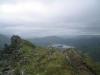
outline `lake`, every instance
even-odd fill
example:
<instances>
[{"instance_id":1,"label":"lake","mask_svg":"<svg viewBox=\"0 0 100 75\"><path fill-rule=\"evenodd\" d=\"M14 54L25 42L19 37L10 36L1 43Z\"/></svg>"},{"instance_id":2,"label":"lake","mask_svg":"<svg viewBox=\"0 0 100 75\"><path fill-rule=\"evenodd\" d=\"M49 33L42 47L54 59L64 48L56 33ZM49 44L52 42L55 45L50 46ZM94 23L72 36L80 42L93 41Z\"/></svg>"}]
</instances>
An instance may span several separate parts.
<instances>
[{"instance_id":1,"label":"lake","mask_svg":"<svg viewBox=\"0 0 100 75\"><path fill-rule=\"evenodd\" d=\"M69 48L75 48L75 47L62 44L51 44L53 45L48 45L50 46L58 48L64 48L62 49Z\"/></svg>"}]
</instances>

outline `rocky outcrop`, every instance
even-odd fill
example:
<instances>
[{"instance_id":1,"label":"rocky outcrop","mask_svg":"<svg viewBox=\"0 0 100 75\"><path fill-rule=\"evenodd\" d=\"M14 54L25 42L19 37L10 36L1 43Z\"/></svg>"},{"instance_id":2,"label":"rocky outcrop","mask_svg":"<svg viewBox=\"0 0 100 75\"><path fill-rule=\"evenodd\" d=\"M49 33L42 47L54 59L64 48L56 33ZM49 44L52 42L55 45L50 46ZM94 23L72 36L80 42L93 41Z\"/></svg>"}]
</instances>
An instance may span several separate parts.
<instances>
[{"instance_id":1,"label":"rocky outcrop","mask_svg":"<svg viewBox=\"0 0 100 75\"><path fill-rule=\"evenodd\" d=\"M3 46L5 46L3 52L3 54L13 54L11 53L15 50L19 50L17 49L21 48L21 43L22 39L18 36L13 35L11 38L11 45L10 46L6 44Z\"/></svg>"},{"instance_id":2,"label":"rocky outcrop","mask_svg":"<svg viewBox=\"0 0 100 75\"><path fill-rule=\"evenodd\" d=\"M22 40L19 36L15 35L14 34L11 38L11 45L4 44L4 46L5 46L3 50L0 51L0 68L1 66L0 71L0 75L16 75L17 74L16 71L16 61L20 61L21 59L20 55L23 53L19 52L19 49L23 47L25 43L25 40ZM21 74L19 75L23 75L24 70L20 71L23 73Z\"/></svg>"}]
</instances>

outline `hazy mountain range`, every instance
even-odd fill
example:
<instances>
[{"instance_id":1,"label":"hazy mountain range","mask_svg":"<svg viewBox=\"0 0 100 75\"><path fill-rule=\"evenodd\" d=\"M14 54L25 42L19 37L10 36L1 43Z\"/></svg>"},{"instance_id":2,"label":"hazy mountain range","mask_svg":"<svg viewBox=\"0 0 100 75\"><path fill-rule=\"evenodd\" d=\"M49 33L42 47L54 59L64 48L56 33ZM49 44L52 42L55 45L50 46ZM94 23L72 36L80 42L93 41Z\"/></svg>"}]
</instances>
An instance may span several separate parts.
<instances>
[{"instance_id":1,"label":"hazy mountain range","mask_svg":"<svg viewBox=\"0 0 100 75\"><path fill-rule=\"evenodd\" d=\"M36 45L47 45L45 46L52 44L64 44L74 46L76 47L79 46L91 45L89 44L93 45L98 44L100 43L100 35L80 35L82 36L78 36L70 38L65 39L60 37L54 36L50 36L42 38L33 38L27 39Z\"/></svg>"},{"instance_id":2,"label":"hazy mountain range","mask_svg":"<svg viewBox=\"0 0 100 75\"><path fill-rule=\"evenodd\" d=\"M86 53L90 55L95 61L99 61L100 59L100 35L80 35L82 36L77 36L67 39L69 38L65 39L60 37L54 36L49 36L41 38L30 38L26 40L28 40L37 46L44 45L42 46L46 46L56 44L62 44L75 47L76 49L80 50L84 53ZM4 47L4 45L5 43L10 44L10 38L4 35L0 34L0 49L3 49Z\"/></svg>"},{"instance_id":3,"label":"hazy mountain range","mask_svg":"<svg viewBox=\"0 0 100 75\"><path fill-rule=\"evenodd\" d=\"M41 38L30 38L26 39L28 40L38 46L38 45L42 45L47 46L53 44L61 44L70 45L76 47L82 46L93 45L99 45L100 43L100 35L79 35L81 36L77 36L68 38L67 39L56 36L49 36ZM3 48L3 44L6 43L10 44L10 38L2 34L0 34L0 45L1 47L0 48Z\"/></svg>"}]
</instances>

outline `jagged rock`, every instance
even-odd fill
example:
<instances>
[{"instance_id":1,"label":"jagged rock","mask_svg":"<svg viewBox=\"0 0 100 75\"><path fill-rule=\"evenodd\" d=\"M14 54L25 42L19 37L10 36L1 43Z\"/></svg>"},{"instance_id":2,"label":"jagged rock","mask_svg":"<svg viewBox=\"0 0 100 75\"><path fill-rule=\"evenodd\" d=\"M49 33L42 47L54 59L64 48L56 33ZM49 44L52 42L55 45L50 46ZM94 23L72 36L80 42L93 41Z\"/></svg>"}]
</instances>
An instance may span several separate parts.
<instances>
[{"instance_id":1,"label":"jagged rock","mask_svg":"<svg viewBox=\"0 0 100 75\"><path fill-rule=\"evenodd\" d=\"M20 48L21 46L22 39L18 36L17 35L13 35L11 38L11 45L10 46L16 50Z\"/></svg>"},{"instance_id":2,"label":"jagged rock","mask_svg":"<svg viewBox=\"0 0 100 75\"><path fill-rule=\"evenodd\" d=\"M11 38L11 45L9 47L6 43L5 46L3 53L8 54L12 54L13 51L20 48L21 38L18 36L13 35Z\"/></svg>"},{"instance_id":3,"label":"jagged rock","mask_svg":"<svg viewBox=\"0 0 100 75\"><path fill-rule=\"evenodd\" d=\"M19 36L15 35L14 34L11 38L11 43L18 44L20 43L21 39Z\"/></svg>"}]
</instances>

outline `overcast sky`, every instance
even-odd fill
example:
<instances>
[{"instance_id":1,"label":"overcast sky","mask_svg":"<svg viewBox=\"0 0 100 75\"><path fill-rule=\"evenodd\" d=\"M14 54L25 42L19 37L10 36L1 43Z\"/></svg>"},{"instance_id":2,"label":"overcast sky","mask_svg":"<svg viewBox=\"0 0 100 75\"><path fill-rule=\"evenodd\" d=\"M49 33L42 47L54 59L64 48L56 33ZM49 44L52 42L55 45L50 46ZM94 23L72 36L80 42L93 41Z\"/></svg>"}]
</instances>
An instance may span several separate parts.
<instances>
[{"instance_id":1,"label":"overcast sky","mask_svg":"<svg viewBox=\"0 0 100 75\"><path fill-rule=\"evenodd\" d=\"M16 34L14 35L19 35L23 37L38 37L42 36L59 35L81 35L96 34L100 34L100 0L0 0L0 34L11 35Z\"/></svg>"}]
</instances>

